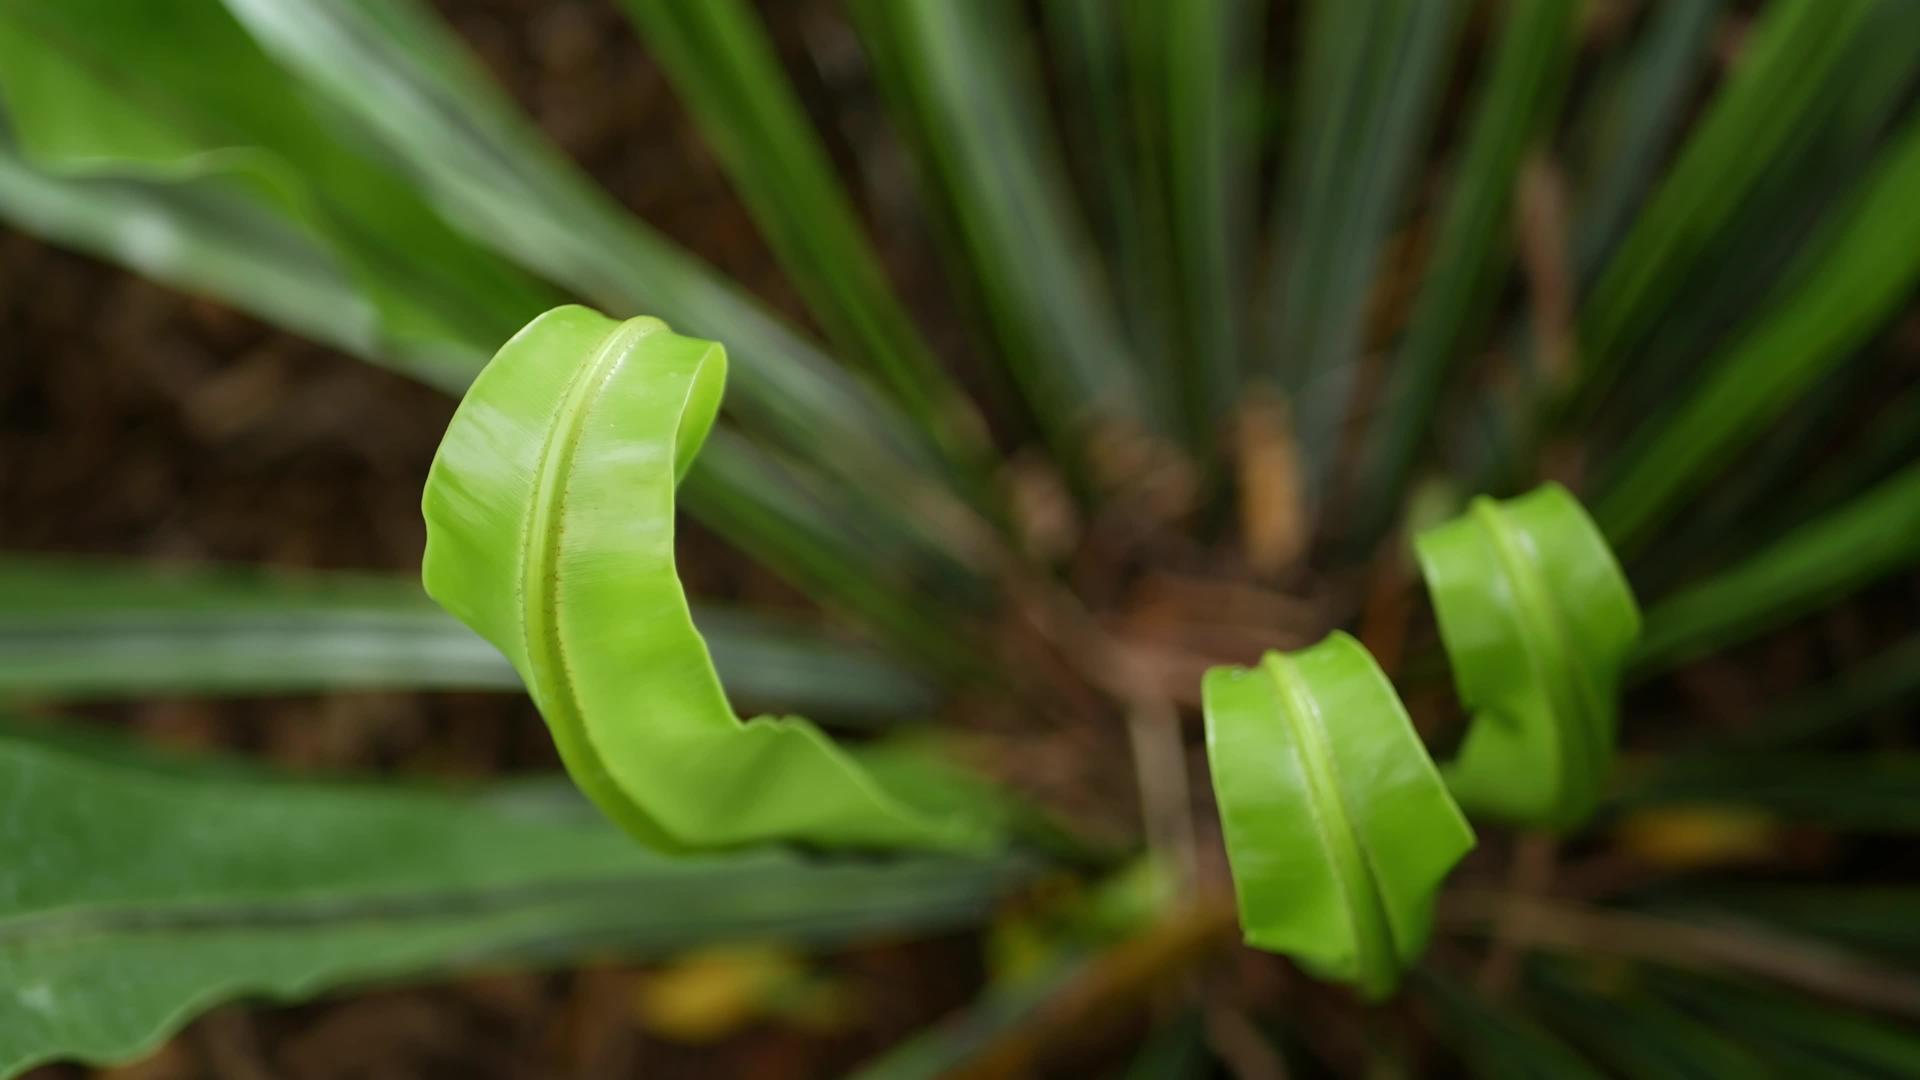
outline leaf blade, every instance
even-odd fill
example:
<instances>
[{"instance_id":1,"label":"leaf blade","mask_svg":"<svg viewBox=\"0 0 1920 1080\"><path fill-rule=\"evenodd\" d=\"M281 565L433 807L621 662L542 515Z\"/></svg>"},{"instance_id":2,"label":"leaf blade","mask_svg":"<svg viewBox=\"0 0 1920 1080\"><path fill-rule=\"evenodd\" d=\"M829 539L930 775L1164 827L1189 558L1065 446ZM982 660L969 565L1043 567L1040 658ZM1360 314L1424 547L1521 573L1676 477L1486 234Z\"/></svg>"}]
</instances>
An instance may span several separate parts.
<instances>
[{"instance_id":1,"label":"leaf blade","mask_svg":"<svg viewBox=\"0 0 1920 1080\"><path fill-rule=\"evenodd\" d=\"M1419 534L1414 548L1430 593L1461 701L1475 716L1456 759L1445 770L1449 787L1468 809L1516 821L1566 828L1583 820L1596 804L1611 760L1618 721L1614 701L1624 664L1641 625L1636 603L1605 542L1575 499L1557 485L1550 485L1500 504L1484 497L1474 500L1469 514Z\"/></svg>"},{"instance_id":2,"label":"leaf blade","mask_svg":"<svg viewBox=\"0 0 1920 1080\"><path fill-rule=\"evenodd\" d=\"M1010 860L909 859L883 864L815 864L777 853L671 860L640 850L619 832L577 813L536 810L513 798L279 780L243 770L215 774L73 754L9 737L0 740L0 833L12 850L48 851L56 857L14 861L0 900L0 1073L55 1059L118 1062L144 1053L200 1009L245 993L297 999L339 984L434 972L509 958L528 964L608 948L644 954L745 935L824 943L863 933L952 925L975 916L1024 872Z\"/></svg>"},{"instance_id":3,"label":"leaf blade","mask_svg":"<svg viewBox=\"0 0 1920 1080\"><path fill-rule=\"evenodd\" d=\"M423 506L429 533L422 574L428 593L506 653L528 686L576 783L608 814L645 842L670 849L726 847L774 839L798 839L822 845L976 850L993 845L997 826L984 806L976 815L917 804L921 791L892 791L810 724L797 718L736 720L691 617L673 563L672 536L676 480L690 465L719 407L726 355L717 344L674 335L657 319L612 320L581 307L550 311L513 338L481 374L457 411L429 474Z\"/></svg>"},{"instance_id":4,"label":"leaf blade","mask_svg":"<svg viewBox=\"0 0 1920 1080\"><path fill-rule=\"evenodd\" d=\"M1209 757L1248 943L1287 954L1321 977L1355 983L1366 997L1384 997L1423 947L1431 928L1433 893L1448 870L1474 845L1473 832L1451 799L1390 685L1357 641L1338 632L1317 645L1289 656L1270 652L1258 669L1213 668L1203 683ZM1340 716L1340 724L1328 724L1322 716Z\"/></svg>"}]
</instances>

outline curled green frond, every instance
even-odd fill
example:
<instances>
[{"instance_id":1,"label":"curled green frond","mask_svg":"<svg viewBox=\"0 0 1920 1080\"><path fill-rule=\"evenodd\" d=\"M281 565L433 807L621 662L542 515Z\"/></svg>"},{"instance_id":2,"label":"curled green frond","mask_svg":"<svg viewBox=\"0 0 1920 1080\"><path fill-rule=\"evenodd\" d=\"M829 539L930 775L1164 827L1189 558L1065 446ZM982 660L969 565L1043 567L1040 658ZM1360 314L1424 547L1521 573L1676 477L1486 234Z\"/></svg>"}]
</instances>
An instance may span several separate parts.
<instances>
[{"instance_id":1,"label":"curled green frond","mask_svg":"<svg viewBox=\"0 0 1920 1080\"><path fill-rule=\"evenodd\" d=\"M563 307L542 315L506 344L477 379L452 420L428 479L423 506L429 532L422 576L431 595L508 655L543 713L573 779L606 813L648 844L669 849L703 849L782 840L827 846L983 849L995 842L987 811L968 800L939 797L944 785L886 783L909 772L869 769L803 719L762 717L743 724L734 716L688 608L674 564L675 488L704 441L720 404L727 359L719 344L678 336L655 318L615 321L581 307Z\"/></svg>"},{"instance_id":2,"label":"curled green frond","mask_svg":"<svg viewBox=\"0 0 1920 1080\"><path fill-rule=\"evenodd\" d=\"M1292 655L1270 651L1256 668L1212 668L1203 682L1208 752L1246 937L1256 947L1288 954L1318 976L1355 984L1368 998L1384 997L1423 948L1431 928L1433 894L1450 868L1474 845L1474 834L1444 786L1392 687L1362 645L1342 632Z\"/></svg>"},{"instance_id":3,"label":"curled green frond","mask_svg":"<svg viewBox=\"0 0 1920 1080\"><path fill-rule=\"evenodd\" d=\"M1516 822L1566 828L1590 814L1611 761L1617 724L1616 697L1623 667L1640 628L1639 612L1630 589L1603 538L1575 499L1562 488L1551 484L1504 503L1479 497L1467 514L1418 535L1415 544L1462 701L1475 717L1458 757L1447 769L1447 783L1461 803L1476 813Z\"/></svg>"}]
</instances>

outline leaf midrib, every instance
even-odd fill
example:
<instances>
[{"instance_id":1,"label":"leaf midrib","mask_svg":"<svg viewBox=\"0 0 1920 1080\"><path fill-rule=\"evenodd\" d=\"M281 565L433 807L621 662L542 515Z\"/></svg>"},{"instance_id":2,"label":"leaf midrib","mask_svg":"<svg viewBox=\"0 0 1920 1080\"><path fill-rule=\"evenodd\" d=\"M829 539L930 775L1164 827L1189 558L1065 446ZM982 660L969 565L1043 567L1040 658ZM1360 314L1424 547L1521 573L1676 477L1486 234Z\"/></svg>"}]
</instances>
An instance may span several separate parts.
<instances>
[{"instance_id":1,"label":"leaf midrib","mask_svg":"<svg viewBox=\"0 0 1920 1080\"><path fill-rule=\"evenodd\" d=\"M1283 719L1290 731L1309 790L1308 806L1334 871L1353 938L1358 979L1362 988L1384 988L1395 978L1398 947L1371 869L1364 839L1356 827L1317 703L1305 687L1294 662L1280 653L1268 653L1262 664L1280 692Z\"/></svg>"},{"instance_id":2,"label":"leaf midrib","mask_svg":"<svg viewBox=\"0 0 1920 1080\"><path fill-rule=\"evenodd\" d=\"M1563 773L1554 807L1556 817L1563 816L1569 807L1581 804L1597 782L1598 763L1604 758L1604 748L1598 745L1604 732L1603 708L1593 689L1571 663L1572 651L1561 620L1556 617L1536 563L1522 551L1511 524L1495 502L1484 497L1473 502L1472 513L1482 527L1513 591L1513 616L1520 625L1519 645L1531 673L1552 707L1572 719L1570 737L1559 740ZM1569 784L1579 783L1581 796L1574 802Z\"/></svg>"},{"instance_id":3,"label":"leaf midrib","mask_svg":"<svg viewBox=\"0 0 1920 1080\"><path fill-rule=\"evenodd\" d=\"M597 772L607 771L585 723L559 619L558 561L564 537L566 504L572 480L574 460L594 403L604 386L641 339L658 329L658 324L637 320L621 324L604 338L587 362L574 371L548 420L530 500L520 563L519 595L524 646L536 685L542 689L537 699L550 724L564 726L572 743L590 756ZM608 783L600 795L618 795L616 786Z\"/></svg>"}]
</instances>

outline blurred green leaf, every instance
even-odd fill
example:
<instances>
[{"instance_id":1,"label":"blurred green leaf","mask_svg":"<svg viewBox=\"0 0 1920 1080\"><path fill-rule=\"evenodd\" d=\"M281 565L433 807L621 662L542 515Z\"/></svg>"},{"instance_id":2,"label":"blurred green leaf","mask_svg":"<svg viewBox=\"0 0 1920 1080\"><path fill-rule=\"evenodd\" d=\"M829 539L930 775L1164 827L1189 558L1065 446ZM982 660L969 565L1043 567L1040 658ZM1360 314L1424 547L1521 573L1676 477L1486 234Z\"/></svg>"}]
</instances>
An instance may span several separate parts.
<instances>
[{"instance_id":1,"label":"blurred green leaf","mask_svg":"<svg viewBox=\"0 0 1920 1080\"><path fill-rule=\"evenodd\" d=\"M1576 500L1558 485L1549 485L1505 503L1477 497L1466 515L1418 534L1414 546L1434 607L1461 701L1475 717L1456 759L1444 769L1448 787L1467 810L1513 821L1565 829L1581 823L1593 809L1611 765L1618 722L1616 700L1622 670L1641 623L1631 591L1601 536Z\"/></svg>"},{"instance_id":2,"label":"blurred green leaf","mask_svg":"<svg viewBox=\"0 0 1920 1080\"><path fill-rule=\"evenodd\" d=\"M977 916L1022 873L1014 861L921 858L833 865L775 853L667 859L646 852L621 833L583 815L535 809L522 799L306 782L98 760L9 738L0 741L0 843L35 857L11 859L0 897L0 1068L8 1076L44 1060L116 1062L142 1055L200 1010L239 996L308 997L335 985L446 971L486 963L548 963L615 950L641 955L741 937L816 942L957 925Z\"/></svg>"},{"instance_id":3,"label":"blurred green leaf","mask_svg":"<svg viewBox=\"0 0 1920 1080\"><path fill-rule=\"evenodd\" d=\"M483 72L454 33L417 0L223 0L263 47L307 81L315 93L358 120L419 184L424 196L475 239L614 311L664 316L688 331L725 339L735 362L735 392L728 411L757 433L778 439L780 449L837 474L850 485L927 502L939 498L937 459L924 436L904 416L731 282L630 215L553 147Z\"/></svg>"},{"instance_id":4,"label":"blurred green leaf","mask_svg":"<svg viewBox=\"0 0 1920 1080\"><path fill-rule=\"evenodd\" d=\"M1817 1000L1743 982L1670 973L1655 981L1655 991L1678 1007L1723 1030L1766 1060L1775 1075L1842 1078L1908 1076L1920 1071L1920 1037L1910 1025L1879 1019L1860 1011L1839 1009Z\"/></svg>"},{"instance_id":5,"label":"blurred green leaf","mask_svg":"<svg viewBox=\"0 0 1920 1080\"><path fill-rule=\"evenodd\" d=\"M1830 682L1810 687L1765 710L1751 725L1716 737L1745 749L1778 748L1853 733L1874 715L1920 698L1920 635L1907 637L1847 666Z\"/></svg>"},{"instance_id":6,"label":"blurred green leaf","mask_svg":"<svg viewBox=\"0 0 1920 1080\"><path fill-rule=\"evenodd\" d=\"M1687 95L1705 75L1712 34L1727 4L1725 0L1666 0L1648 10L1647 23L1637 40L1608 66L1575 124L1578 133L1577 187L1573 196L1574 260L1580 280L1590 279L1624 228L1632 224L1636 204L1657 177L1662 158L1686 118Z\"/></svg>"},{"instance_id":7,"label":"blurred green leaf","mask_svg":"<svg viewBox=\"0 0 1920 1080\"><path fill-rule=\"evenodd\" d=\"M46 240L101 256L168 285L220 299L297 333L452 392L462 390L484 362L490 344L472 343L467 337L399 342L383 334L378 313L367 295L348 278L320 241L236 187L209 182L82 178L41 171L25 159L0 117L0 215L11 225Z\"/></svg>"},{"instance_id":8,"label":"blurred green leaf","mask_svg":"<svg viewBox=\"0 0 1920 1080\"><path fill-rule=\"evenodd\" d=\"M1504 5L1501 29L1488 72L1479 86L1467 141L1453 172L1428 264L1429 271L1384 385L1380 415L1368 426L1374 452L1360 481L1360 528L1363 539L1381 534L1398 511L1415 463L1429 434L1451 370L1489 314L1508 255L1512 191L1526 149L1557 113L1571 61L1579 4L1570 0L1515 0ZM1308 454L1324 476L1350 403L1344 389L1327 407L1318 451L1308 438ZM1319 399L1310 393L1303 400L1310 406Z\"/></svg>"},{"instance_id":9,"label":"blurred green leaf","mask_svg":"<svg viewBox=\"0 0 1920 1080\"><path fill-rule=\"evenodd\" d=\"M198 190L175 198L186 205L265 232L253 249L268 249L295 234L299 245L321 249L380 314L379 332L404 352L455 342L486 349L557 298L547 289L460 237L399 177L345 141L333 117L314 106L224 11L211 1L125 5L106 0L74 0L70 3L9 5L0 14L0 80L19 146L35 167L60 176L181 184ZM163 264L176 237L152 217L132 242L131 259ZM123 221L118 238L124 252L129 238Z\"/></svg>"},{"instance_id":10,"label":"blurred green leaf","mask_svg":"<svg viewBox=\"0 0 1920 1080\"><path fill-rule=\"evenodd\" d=\"M1245 305L1246 237L1252 223L1250 189L1256 155L1246 132L1248 76L1258 72L1262 3L1257 0L1201 0L1172 4L1148 1L1130 4L1107 18L1125 18L1133 45L1134 73L1141 84L1137 113L1148 172L1161 181L1153 190L1162 198L1173 348L1157 358L1173 368L1163 383L1182 396L1187 433L1202 447L1233 405L1237 391Z\"/></svg>"},{"instance_id":11,"label":"blurred green leaf","mask_svg":"<svg viewBox=\"0 0 1920 1080\"><path fill-rule=\"evenodd\" d=\"M1027 52L1029 43L1005 0L953 4L940 0L856 0L848 6L890 104L926 156L928 180L953 217L1006 364L1063 462L1085 465L1090 427L1112 422L1132 431L1169 428L1172 402L1150 399L1091 259L1084 224L1070 198Z\"/></svg>"},{"instance_id":12,"label":"blurred green leaf","mask_svg":"<svg viewBox=\"0 0 1920 1080\"><path fill-rule=\"evenodd\" d=\"M1835 511L1792 532L1750 558L1654 605L1647 615L1645 633L1631 661L1635 672L1644 674L1662 670L1713 649L1745 641L1920 558L1920 465L1912 465Z\"/></svg>"},{"instance_id":13,"label":"blurred green leaf","mask_svg":"<svg viewBox=\"0 0 1920 1080\"><path fill-rule=\"evenodd\" d=\"M1305 6L1305 49L1294 106L1294 137L1278 195L1278 241L1273 245L1268 304L1274 323L1261 365L1296 396L1298 424L1318 482L1324 483L1365 343L1367 303L1441 95L1465 9L1461 5L1403 0L1318 0Z\"/></svg>"},{"instance_id":14,"label":"blurred green leaf","mask_svg":"<svg viewBox=\"0 0 1920 1080\"><path fill-rule=\"evenodd\" d=\"M1920 831L1920 755L1905 753L1818 754L1716 751L1665 756L1656 760L1640 761L1622 769L1622 780L1608 802L1618 808L1664 805L1736 806L1766 811L1787 820L1853 830L1904 833Z\"/></svg>"},{"instance_id":15,"label":"blurred green leaf","mask_svg":"<svg viewBox=\"0 0 1920 1080\"><path fill-rule=\"evenodd\" d=\"M778 839L833 846L983 849L995 841L992 808L936 798L921 784L894 790L804 720L764 717L742 724L730 708L687 607L673 559L674 494L720 407L726 353L715 343L677 336L657 319L612 320L583 308L567 306L543 315L513 338L476 379L450 425L428 479L423 505L429 533L422 576L431 595L507 654L543 713L570 774L605 812L645 842L671 850L727 847Z\"/></svg>"},{"instance_id":16,"label":"blurred green leaf","mask_svg":"<svg viewBox=\"0 0 1920 1080\"><path fill-rule=\"evenodd\" d=\"M1725 1033L1718 1032L1646 994L1633 980L1616 977L1608 980L1597 972L1588 982L1617 984L1584 986L1562 965L1540 966L1530 974L1528 998L1545 1020L1596 1060L1608 1063L1621 1075L1650 1080L1699 1080L1703 1078L1771 1075L1762 1058Z\"/></svg>"},{"instance_id":17,"label":"blurred green leaf","mask_svg":"<svg viewBox=\"0 0 1920 1080\"><path fill-rule=\"evenodd\" d=\"M499 651L430 601L415 580L344 574L280 574L256 570L171 568L120 563L0 556L0 696L89 699L175 694L254 694L356 689L521 689L520 679ZM693 614L730 692L744 703L802 709L840 719L903 719L925 714L936 702L927 683L856 646L827 641L796 623L708 607Z\"/></svg>"},{"instance_id":18,"label":"blurred green leaf","mask_svg":"<svg viewBox=\"0 0 1920 1080\"><path fill-rule=\"evenodd\" d=\"M1390 684L1359 642L1338 631L1320 644L1291 654L1269 652L1256 669L1213 667L1203 681L1208 753L1246 939L1253 946L1287 954L1317 976L1355 984L1367 998L1384 998L1423 949L1431 929L1433 896L1447 872L1474 844L1474 834L1447 791Z\"/></svg>"},{"instance_id":19,"label":"blurred green leaf","mask_svg":"<svg viewBox=\"0 0 1920 1080\"><path fill-rule=\"evenodd\" d=\"M883 265L875 254L756 12L740 0L715 0L690 5L669 0L624 0L624 6L694 116L798 289L847 354L870 365L921 426L938 436L958 458L980 465L986 448L983 422L941 368L887 282Z\"/></svg>"},{"instance_id":20,"label":"blurred green leaf","mask_svg":"<svg viewBox=\"0 0 1920 1080\"><path fill-rule=\"evenodd\" d=\"M1920 281L1920 218L1910 194L1920 186L1920 119L1909 120L1869 177L1856 190L1847 209L1831 218L1801 256L1806 268L1796 287L1773 303L1712 366L1705 382L1659 423L1642 430L1607 477L1595 506L1596 516L1616 546L1638 545L1681 500L1697 493L1728 460L1775 421L1814 380L1857 350Z\"/></svg>"},{"instance_id":21,"label":"blurred green leaf","mask_svg":"<svg viewBox=\"0 0 1920 1080\"><path fill-rule=\"evenodd\" d=\"M1842 66L1851 45L1875 12L1876 0L1783 0L1765 7L1746 41L1737 64L1690 133L1677 158L1603 270L1581 310L1581 392L1591 397L1612 382L1673 296L1711 265L1702 261L1728 234L1755 190L1819 124L1826 96L1849 76Z\"/></svg>"},{"instance_id":22,"label":"blurred green leaf","mask_svg":"<svg viewBox=\"0 0 1920 1080\"><path fill-rule=\"evenodd\" d=\"M1165 227L1154 176L1146 175L1135 65L1134 6L1109 0L1053 0L1039 5L1064 113L1081 121L1062 128L1063 145L1076 152L1080 195L1086 201L1092 226L1118 293L1118 315L1143 368L1154 380L1153 389L1170 394L1168 350L1172 332Z\"/></svg>"},{"instance_id":23,"label":"blurred green leaf","mask_svg":"<svg viewBox=\"0 0 1920 1080\"><path fill-rule=\"evenodd\" d=\"M1472 1075L1481 1080L1600 1080L1603 1073L1529 1017L1498 1004L1440 975L1423 972L1417 984L1442 1021L1437 1029L1472 1066Z\"/></svg>"},{"instance_id":24,"label":"blurred green leaf","mask_svg":"<svg viewBox=\"0 0 1920 1080\"><path fill-rule=\"evenodd\" d=\"M1920 907L1920 886L1904 884L1882 885L1857 885L1828 882L1800 885L1734 881L1696 883L1657 893L1645 902L1649 907L1691 914L1710 912L1719 918L1771 924L1798 934L1833 941L1866 955L1920 961L1920 922L1912 916Z\"/></svg>"}]
</instances>

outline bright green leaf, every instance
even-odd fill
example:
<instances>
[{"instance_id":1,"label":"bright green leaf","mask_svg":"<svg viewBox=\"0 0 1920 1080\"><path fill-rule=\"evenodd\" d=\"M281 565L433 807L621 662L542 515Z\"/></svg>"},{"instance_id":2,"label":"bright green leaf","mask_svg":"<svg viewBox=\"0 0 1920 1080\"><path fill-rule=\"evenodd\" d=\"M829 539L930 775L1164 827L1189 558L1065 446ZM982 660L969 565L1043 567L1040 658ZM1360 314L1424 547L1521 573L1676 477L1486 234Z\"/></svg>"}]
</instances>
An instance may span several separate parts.
<instances>
[{"instance_id":1,"label":"bright green leaf","mask_svg":"<svg viewBox=\"0 0 1920 1080\"><path fill-rule=\"evenodd\" d=\"M1612 761L1617 722L1616 699L1621 673L1640 626L1639 610L1610 550L1576 500L1555 484L1511 500L1475 499L1467 515L1419 534L1415 545L1463 703L1475 716L1457 759L1446 769L1448 786L1467 809L1514 821L1567 828L1584 819L1594 806Z\"/></svg>"},{"instance_id":2,"label":"bright green leaf","mask_svg":"<svg viewBox=\"0 0 1920 1080\"><path fill-rule=\"evenodd\" d=\"M14 853L0 882L0 1075L56 1058L115 1063L141 1055L202 1009L240 996L303 999L333 986L501 963L542 964L613 950L643 955L742 937L817 942L959 924L977 915L1019 879L1016 862L931 858L836 864L771 853L668 859L648 852L596 819L517 794L455 794L275 779L244 770L133 764L136 755L85 756L0 738L0 845Z\"/></svg>"},{"instance_id":3,"label":"bright green leaf","mask_svg":"<svg viewBox=\"0 0 1920 1080\"><path fill-rule=\"evenodd\" d=\"M1292 655L1270 652L1255 669L1214 667L1203 683L1209 759L1247 942L1289 955L1318 976L1355 984L1369 998L1384 997L1423 949L1431 929L1433 896L1447 872L1474 844L1473 832L1447 792L1391 685L1358 642L1342 633Z\"/></svg>"},{"instance_id":4,"label":"bright green leaf","mask_svg":"<svg viewBox=\"0 0 1920 1080\"><path fill-rule=\"evenodd\" d=\"M429 476L423 504L429 532L422 574L429 593L508 655L548 722L564 762L584 791L609 815L647 842L670 848L726 847L779 838L835 846L905 846L976 849L992 844L992 829L979 817L916 801L922 790L891 791L806 721L765 717L741 724L729 706L681 591L673 557L675 487L698 451L719 407L727 363L720 345L674 335L656 318L617 322L583 308L567 307L544 314L513 338L484 370L455 414Z\"/></svg>"}]
</instances>

